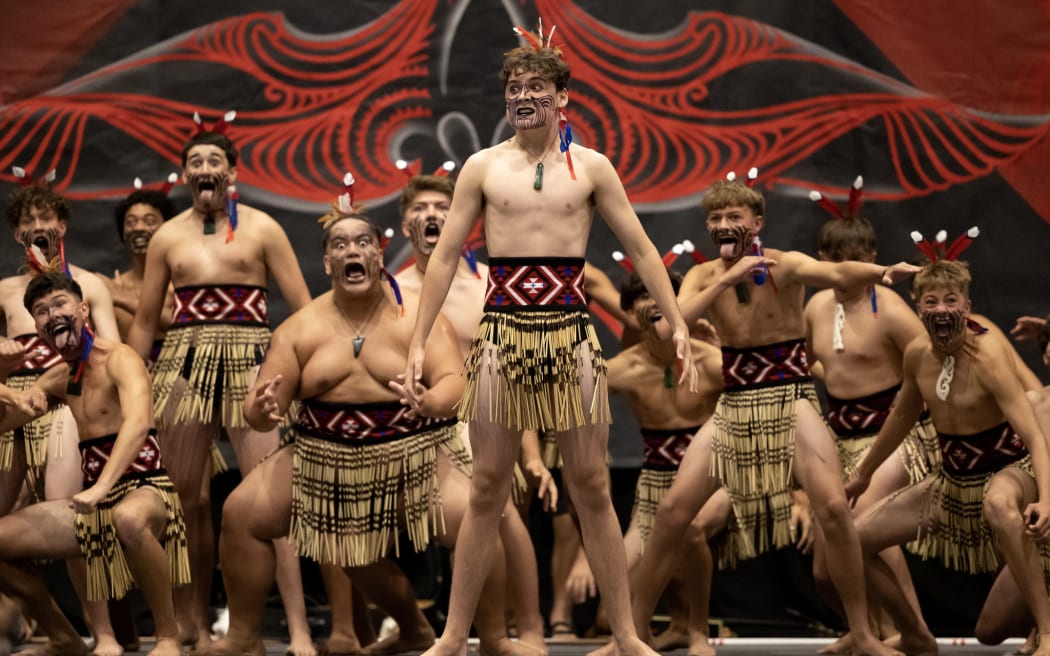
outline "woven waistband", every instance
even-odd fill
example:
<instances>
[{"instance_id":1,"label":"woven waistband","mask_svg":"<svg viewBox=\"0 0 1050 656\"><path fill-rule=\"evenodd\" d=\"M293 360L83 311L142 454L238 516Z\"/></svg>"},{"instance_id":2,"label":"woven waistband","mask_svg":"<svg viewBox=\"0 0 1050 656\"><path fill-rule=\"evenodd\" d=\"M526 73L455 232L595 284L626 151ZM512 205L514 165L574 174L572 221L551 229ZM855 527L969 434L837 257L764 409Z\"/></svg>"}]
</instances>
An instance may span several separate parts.
<instances>
[{"instance_id":1,"label":"woven waistband","mask_svg":"<svg viewBox=\"0 0 1050 656\"><path fill-rule=\"evenodd\" d=\"M24 348L27 354L34 354L9 372L9 376L19 376L38 375L63 361L61 355L54 351L48 343L37 334L24 334L11 338Z\"/></svg>"},{"instance_id":2,"label":"woven waistband","mask_svg":"<svg viewBox=\"0 0 1050 656\"><path fill-rule=\"evenodd\" d=\"M81 453L81 466L85 487L95 482L111 456L117 436L113 434L81 441L78 446ZM162 470L162 466L160 450L156 437L156 429L150 429L141 448L135 459L123 473L122 477L139 474L155 472Z\"/></svg>"},{"instance_id":3,"label":"woven waistband","mask_svg":"<svg viewBox=\"0 0 1050 656\"><path fill-rule=\"evenodd\" d=\"M411 408L395 401L363 404L335 403L308 399L300 402L295 425L297 433L335 442L354 444L373 444L392 441L455 424L456 418L436 419L422 416L408 417Z\"/></svg>"},{"instance_id":4,"label":"woven waistband","mask_svg":"<svg viewBox=\"0 0 1050 656\"><path fill-rule=\"evenodd\" d=\"M836 435L843 437L852 437L877 433L885 422L890 412L893 403L901 387L899 383L893 387L862 397L851 399L842 399L827 393L828 407L827 422Z\"/></svg>"},{"instance_id":5,"label":"woven waistband","mask_svg":"<svg viewBox=\"0 0 1050 656\"><path fill-rule=\"evenodd\" d=\"M241 285L201 285L175 288L175 300L173 326L180 326L196 324L214 324L219 323L258 326L268 326L267 299L268 295L265 287Z\"/></svg>"},{"instance_id":6,"label":"woven waistband","mask_svg":"<svg viewBox=\"0 0 1050 656\"><path fill-rule=\"evenodd\" d=\"M795 340L745 348L722 347L723 362L722 371L726 390L767 386L811 379L804 338Z\"/></svg>"},{"instance_id":7,"label":"woven waistband","mask_svg":"<svg viewBox=\"0 0 1050 656\"><path fill-rule=\"evenodd\" d=\"M980 474L998 470L1025 457L1029 452L1007 421L975 434L967 435L952 435L938 432L938 440L942 456L942 466L945 471L958 474Z\"/></svg>"},{"instance_id":8,"label":"woven waistband","mask_svg":"<svg viewBox=\"0 0 1050 656\"><path fill-rule=\"evenodd\" d=\"M662 470L678 468L694 436L700 427L694 426L685 428L669 429L660 429L640 428L644 444L644 468Z\"/></svg>"},{"instance_id":9,"label":"woven waistband","mask_svg":"<svg viewBox=\"0 0 1050 656\"><path fill-rule=\"evenodd\" d=\"M584 258L492 258L489 263L485 305L485 311L559 310L587 310L587 301L584 289Z\"/></svg>"}]
</instances>

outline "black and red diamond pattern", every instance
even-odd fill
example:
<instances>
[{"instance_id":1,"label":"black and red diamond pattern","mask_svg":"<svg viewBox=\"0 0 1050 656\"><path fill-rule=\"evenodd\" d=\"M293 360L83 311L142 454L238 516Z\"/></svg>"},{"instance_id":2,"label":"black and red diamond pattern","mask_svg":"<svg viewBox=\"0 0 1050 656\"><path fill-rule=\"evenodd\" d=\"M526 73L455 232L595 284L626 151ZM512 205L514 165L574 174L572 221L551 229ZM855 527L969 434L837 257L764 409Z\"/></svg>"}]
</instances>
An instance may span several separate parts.
<instances>
[{"instance_id":1,"label":"black and red diamond pattern","mask_svg":"<svg viewBox=\"0 0 1050 656\"><path fill-rule=\"evenodd\" d=\"M110 458L114 447L116 436L111 435L105 437L82 441L79 446L81 453L83 480L86 487L96 481ZM152 430L147 436L136 458L122 474L126 475L160 470L162 466L160 450L155 434Z\"/></svg>"},{"instance_id":2,"label":"black and red diamond pattern","mask_svg":"<svg viewBox=\"0 0 1050 656\"><path fill-rule=\"evenodd\" d=\"M723 375L726 389L731 388L804 378L808 378L810 374L804 340L794 340L775 344L744 349L734 349L723 346Z\"/></svg>"},{"instance_id":3,"label":"black and red diamond pattern","mask_svg":"<svg viewBox=\"0 0 1050 656\"><path fill-rule=\"evenodd\" d=\"M981 473L998 470L1026 455L1027 449L1009 424L1004 423L977 434L960 436L943 434L938 435L943 461L943 466L946 471L966 473Z\"/></svg>"},{"instance_id":4,"label":"black and red diamond pattern","mask_svg":"<svg viewBox=\"0 0 1050 656\"><path fill-rule=\"evenodd\" d=\"M35 334L27 334L14 337L15 341L22 345L29 357L9 373L9 376L30 375L37 375L62 362L61 356L50 348L47 342Z\"/></svg>"},{"instance_id":5,"label":"black and red diamond pattern","mask_svg":"<svg viewBox=\"0 0 1050 656\"><path fill-rule=\"evenodd\" d=\"M335 404L307 400L300 403L295 427L298 432L331 441L346 442L384 442L402 438L453 423L453 419L436 419L420 416L409 417L410 408L397 402L370 404Z\"/></svg>"},{"instance_id":6,"label":"black and red diamond pattern","mask_svg":"<svg viewBox=\"0 0 1050 656\"><path fill-rule=\"evenodd\" d=\"M899 385L878 393L855 399L840 399L829 394L827 422L837 436L848 437L873 434L879 431L887 419L900 387Z\"/></svg>"},{"instance_id":7,"label":"black and red diamond pattern","mask_svg":"<svg viewBox=\"0 0 1050 656\"><path fill-rule=\"evenodd\" d=\"M644 428L640 429L644 443L644 467L651 469L677 469L681 462L698 428L692 427L672 431L668 430L653 430Z\"/></svg>"},{"instance_id":8,"label":"black and red diamond pattern","mask_svg":"<svg viewBox=\"0 0 1050 656\"><path fill-rule=\"evenodd\" d=\"M486 306L491 308L512 307L552 306L558 308L570 308L585 309L587 304L584 288L584 268L582 260L565 263L539 263L531 264L505 263L496 257L490 261L486 297Z\"/></svg>"},{"instance_id":9,"label":"black and red diamond pattern","mask_svg":"<svg viewBox=\"0 0 1050 656\"><path fill-rule=\"evenodd\" d=\"M175 290L174 325L181 325L207 323L228 323L244 325L266 326L268 317L267 310L267 292L266 288L251 286L223 285L209 286L182 287Z\"/></svg>"}]
</instances>

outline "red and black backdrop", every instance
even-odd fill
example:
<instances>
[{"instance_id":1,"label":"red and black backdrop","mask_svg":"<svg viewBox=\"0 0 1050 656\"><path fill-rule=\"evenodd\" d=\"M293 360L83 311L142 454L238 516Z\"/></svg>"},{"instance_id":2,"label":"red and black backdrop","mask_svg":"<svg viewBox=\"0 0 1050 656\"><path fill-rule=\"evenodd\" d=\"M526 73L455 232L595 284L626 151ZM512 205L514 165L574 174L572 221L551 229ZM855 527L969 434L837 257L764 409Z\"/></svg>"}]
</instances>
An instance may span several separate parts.
<instances>
[{"instance_id":1,"label":"red and black backdrop","mask_svg":"<svg viewBox=\"0 0 1050 656\"><path fill-rule=\"evenodd\" d=\"M404 178L393 162L404 158L426 171L508 137L496 73L502 52L516 44L511 25L551 24L573 70L568 115L579 143L605 151L615 165L651 237L661 250L688 237L709 253L698 208L703 188L730 170L760 169L759 187L768 197L766 244L811 252L824 214L806 198L811 188L839 198L858 173L865 177L865 209L880 231L880 262L913 257L910 231L958 233L977 224L983 233L966 255L975 270L974 307L1008 329L1015 316L1050 311L1047 245L1050 198L1044 182L1050 159L1050 11L1045 3L855 0L611 3L594 0L473 0L185 2L110 0L53 0L44 4L1 0L0 5L0 184L9 189L15 164L38 176L55 168L58 187L76 203L67 252L80 265L106 273L125 264L110 212L135 177L157 182L179 167L180 150L196 110L210 123L231 108L239 113L230 133L242 151L238 186L243 200L272 212L288 231L314 293L325 289L316 218L339 189L344 170L357 176L357 195L385 225L398 225L395 197ZM587 258L619 278L609 253L617 247L612 233L597 221ZM640 451L629 428L618 429L614 441L619 464L635 464ZM21 256L11 239L3 242L3 276L16 271ZM408 247L395 240L387 265L404 264ZM173 197L185 207L189 196L178 186ZM603 338L614 351L615 335L603 328Z\"/></svg>"}]
</instances>

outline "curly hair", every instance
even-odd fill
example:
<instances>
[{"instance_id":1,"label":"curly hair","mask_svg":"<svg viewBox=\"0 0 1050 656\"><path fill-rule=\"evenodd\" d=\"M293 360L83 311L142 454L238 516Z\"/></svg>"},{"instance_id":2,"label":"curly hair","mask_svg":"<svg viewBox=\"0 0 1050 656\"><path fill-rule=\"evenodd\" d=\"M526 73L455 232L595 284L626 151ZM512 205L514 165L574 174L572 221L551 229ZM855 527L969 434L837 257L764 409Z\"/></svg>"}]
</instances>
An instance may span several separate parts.
<instances>
[{"instance_id":1,"label":"curly hair","mask_svg":"<svg viewBox=\"0 0 1050 656\"><path fill-rule=\"evenodd\" d=\"M68 223L71 216L71 209L67 200L60 194L48 186L34 185L23 187L17 187L9 195L7 201L7 216L10 223L13 228L17 227L23 216L32 209L51 209L60 221Z\"/></svg>"},{"instance_id":2,"label":"curly hair","mask_svg":"<svg viewBox=\"0 0 1050 656\"><path fill-rule=\"evenodd\" d=\"M131 207L137 204L144 204L155 208L160 214L163 221L167 221L174 216L176 212L174 204L166 194L158 190L141 189L133 192L118 203L114 208L113 214L118 235L123 240L126 214Z\"/></svg>"},{"instance_id":3,"label":"curly hair","mask_svg":"<svg viewBox=\"0 0 1050 656\"><path fill-rule=\"evenodd\" d=\"M513 49L505 53L503 62L499 75L500 81L505 88L508 79L515 75L527 72L535 73L544 79L553 82L558 91L567 90L571 75L570 67L562 57L561 50L557 48L544 47L538 50L529 45L524 45Z\"/></svg>"}]
</instances>

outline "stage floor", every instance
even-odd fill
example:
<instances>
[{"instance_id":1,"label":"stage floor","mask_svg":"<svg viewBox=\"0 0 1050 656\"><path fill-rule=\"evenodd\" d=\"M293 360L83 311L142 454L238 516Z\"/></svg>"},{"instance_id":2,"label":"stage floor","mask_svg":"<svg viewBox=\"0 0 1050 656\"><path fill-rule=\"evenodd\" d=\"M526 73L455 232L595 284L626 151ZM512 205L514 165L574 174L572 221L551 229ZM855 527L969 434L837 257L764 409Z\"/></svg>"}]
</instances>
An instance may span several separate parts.
<instances>
[{"instance_id":1,"label":"stage floor","mask_svg":"<svg viewBox=\"0 0 1050 656\"><path fill-rule=\"evenodd\" d=\"M725 638L716 645L718 655L749 656L808 656L816 653L819 648L829 643L830 639L810 638ZM940 638L940 654L947 656L1003 656L1012 654L1023 644L1020 639L1010 640L998 646L982 646L973 638ZM599 646L602 642L590 640L581 640L576 642L549 643L550 656L582 656ZM267 640L267 656L285 656L286 643ZM147 654L152 648L152 639L142 639L142 651L127 654ZM664 653L674 656L687 656L686 650L681 649ZM476 642L472 641L470 652L477 655Z\"/></svg>"}]
</instances>

